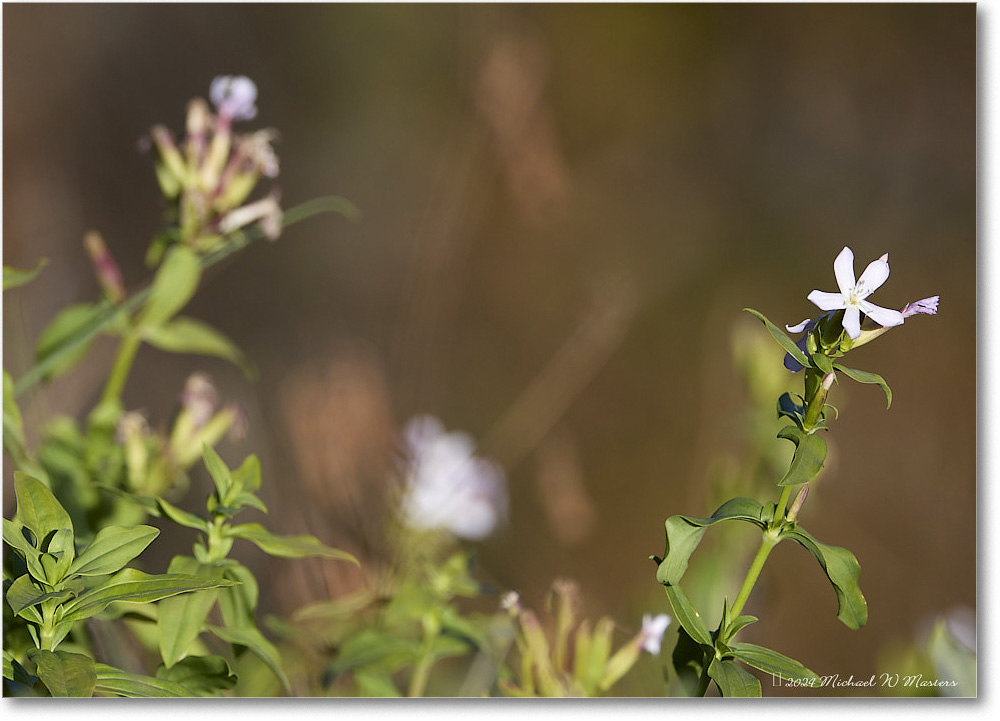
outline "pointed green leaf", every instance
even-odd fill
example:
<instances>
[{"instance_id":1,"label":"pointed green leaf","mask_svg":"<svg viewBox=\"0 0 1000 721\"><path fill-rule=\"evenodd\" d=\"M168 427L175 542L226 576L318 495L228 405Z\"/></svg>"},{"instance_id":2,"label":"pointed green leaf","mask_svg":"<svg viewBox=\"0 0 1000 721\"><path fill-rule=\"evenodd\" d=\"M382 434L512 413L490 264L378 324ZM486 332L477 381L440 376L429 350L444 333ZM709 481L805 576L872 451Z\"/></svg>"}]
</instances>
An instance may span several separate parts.
<instances>
[{"instance_id":1,"label":"pointed green leaf","mask_svg":"<svg viewBox=\"0 0 1000 721\"><path fill-rule=\"evenodd\" d=\"M172 680L132 674L98 662L95 666L96 674L96 680L95 691L104 694L112 694L124 697L144 698L148 697L157 698L165 697L169 698L184 697L195 695L182 685Z\"/></svg>"},{"instance_id":2,"label":"pointed green leaf","mask_svg":"<svg viewBox=\"0 0 1000 721\"><path fill-rule=\"evenodd\" d=\"M819 680L819 676L799 662L773 650L747 643L731 643L729 646L736 658L750 666L785 680L797 680L815 683Z\"/></svg>"},{"instance_id":3,"label":"pointed green leaf","mask_svg":"<svg viewBox=\"0 0 1000 721\"><path fill-rule=\"evenodd\" d=\"M254 378L256 374L254 366L243 352L229 339L220 332L200 321L185 317L178 317L165 324L149 326L143 332L143 338L151 345L166 352L194 354L217 357L231 362L240 368L248 378Z\"/></svg>"},{"instance_id":4,"label":"pointed green leaf","mask_svg":"<svg viewBox=\"0 0 1000 721\"><path fill-rule=\"evenodd\" d=\"M762 697L761 685L758 679L732 659L724 659L714 658L708 669L708 674L717 684L723 697Z\"/></svg>"},{"instance_id":5,"label":"pointed green leaf","mask_svg":"<svg viewBox=\"0 0 1000 721\"><path fill-rule=\"evenodd\" d=\"M812 354L810 358L814 367L825 375L832 373L834 367L833 362L829 357L822 353L817 352Z\"/></svg>"},{"instance_id":6,"label":"pointed green leaf","mask_svg":"<svg viewBox=\"0 0 1000 721\"><path fill-rule=\"evenodd\" d=\"M891 406L892 395L891 390L882 376L875 373L849 368L835 363L834 368L843 373L853 380L866 384L877 384L883 391L887 400L887 409Z\"/></svg>"},{"instance_id":7,"label":"pointed green leaf","mask_svg":"<svg viewBox=\"0 0 1000 721\"><path fill-rule=\"evenodd\" d=\"M62 622L74 622L96 615L114 601L152 602L178 594L231 585L232 582L219 579L212 581L194 576L169 574L163 575L150 575L134 569L125 568L102 584L87 592L65 607Z\"/></svg>"},{"instance_id":8,"label":"pointed green leaf","mask_svg":"<svg viewBox=\"0 0 1000 721\"><path fill-rule=\"evenodd\" d=\"M657 580L664 584L674 584L679 582L687 568L689 558L700 542L707 527L724 520L742 520L753 524L762 529L766 526L761 520L762 506L755 500L744 498L735 498L723 504L708 518L696 518L680 515L670 516L665 523L666 535L666 551L657 571Z\"/></svg>"},{"instance_id":9,"label":"pointed green leaf","mask_svg":"<svg viewBox=\"0 0 1000 721\"><path fill-rule=\"evenodd\" d=\"M233 486L231 472L219 455L212 447L207 444L203 446L203 461L215 485L219 502L225 504Z\"/></svg>"},{"instance_id":10,"label":"pointed green leaf","mask_svg":"<svg viewBox=\"0 0 1000 721\"><path fill-rule=\"evenodd\" d=\"M741 630L747 626L758 621L757 617L750 615L741 615L736 618L731 620L725 630L723 641L727 642L737 634Z\"/></svg>"},{"instance_id":11,"label":"pointed green leaf","mask_svg":"<svg viewBox=\"0 0 1000 721\"><path fill-rule=\"evenodd\" d=\"M688 696L698 696L701 675L708 658L714 657L714 649L706 647L693 639L681 625L678 629L678 639L673 651L671 660L677 675L678 679Z\"/></svg>"},{"instance_id":12,"label":"pointed green leaf","mask_svg":"<svg viewBox=\"0 0 1000 721\"><path fill-rule=\"evenodd\" d=\"M20 615L23 610L49 599L58 598L67 598L73 595L72 591L65 589L53 591L47 591L40 589L31 581L31 577L26 574L19 577L12 582L6 593L6 599L12 610L16 615Z\"/></svg>"},{"instance_id":13,"label":"pointed green leaf","mask_svg":"<svg viewBox=\"0 0 1000 721\"><path fill-rule=\"evenodd\" d=\"M166 667L170 668L185 656L190 646L202 631L207 617L217 598L218 588L189 593L162 600L159 605L158 626L159 645L161 656ZM212 565L202 564L192 557L177 556L172 559L167 573L199 577L209 582L221 579L222 569Z\"/></svg>"},{"instance_id":14,"label":"pointed green leaf","mask_svg":"<svg viewBox=\"0 0 1000 721\"><path fill-rule=\"evenodd\" d=\"M319 557L349 561L360 567L359 563L354 556L344 551L324 545L317 539L311 535L280 536L271 533L259 524L242 524L226 528L226 536L249 540L271 556L292 558Z\"/></svg>"},{"instance_id":15,"label":"pointed green leaf","mask_svg":"<svg viewBox=\"0 0 1000 721\"><path fill-rule=\"evenodd\" d=\"M21 523L4 518L2 527L3 539L11 549L15 550L24 560L28 571L37 581L46 582L45 570L42 566L40 559L41 553L33 547L23 533Z\"/></svg>"},{"instance_id":16,"label":"pointed green leaf","mask_svg":"<svg viewBox=\"0 0 1000 721\"><path fill-rule=\"evenodd\" d=\"M185 511L177 507L158 496L156 500L157 505L162 514L180 525L200 530L207 533L209 525L208 521L195 514Z\"/></svg>"},{"instance_id":17,"label":"pointed green leaf","mask_svg":"<svg viewBox=\"0 0 1000 721\"><path fill-rule=\"evenodd\" d=\"M138 324L145 328L165 323L184 307L196 291L201 275L201 268L198 256L194 251L184 245L175 245L168 252L155 277L147 300L143 309L138 316Z\"/></svg>"},{"instance_id":18,"label":"pointed green leaf","mask_svg":"<svg viewBox=\"0 0 1000 721\"><path fill-rule=\"evenodd\" d=\"M259 460L256 455L250 454L239 467L231 473L233 483L243 491L254 492L260 489L262 480L261 468Z\"/></svg>"},{"instance_id":19,"label":"pointed green leaf","mask_svg":"<svg viewBox=\"0 0 1000 721\"><path fill-rule=\"evenodd\" d=\"M48 263L48 258L42 258L39 259L34 268L29 270L23 270L5 265L3 267L3 289L4 291L18 287L31 282Z\"/></svg>"},{"instance_id":20,"label":"pointed green leaf","mask_svg":"<svg viewBox=\"0 0 1000 721\"><path fill-rule=\"evenodd\" d=\"M141 553L159 534L159 530L150 526L140 525L131 527L121 526L111 526L101 529L85 550L78 556L69 569L71 575L107 575L119 570Z\"/></svg>"},{"instance_id":21,"label":"pointed green leaf","mask_svg":"<svg viewBox=\"0 0 1000 721\"><path fill-rule=\"evenodd\" d=\"M105 312L105 308L98 305L84 303L69 306L60 311L40 334L36 345L35 358L37 365L53 359L44 375L44 379L52 379L62 374L83 358L95 338L89 331Z\"/></svg>"},{"instance_id":22,"label":"pointed green leaf","mask_svg":"<svg viewBox=\"0 0 1000 721\"><path fill-rule=\"evenodd\" d=\"M666 585L665 590L677 621L693 640L705 646L712 646L713 642L711 634L697 611L679 585Z\"/></svg>"},{"instance_id":23,"label":"pointed green leaf","mask_svg":"<svg viewBox=\"0 0 1000 721\"><path fill-rule=\"evenodd\" d=\"M36 542L40 545L49 534L60 529L73 530L73 524L68 514L48 488L40 481L22 472L14 471L16 504L16 518L34 534Z\"/></svg>"},{"instance_id":24,"label":"pointed green leaf","mask_svg":"<svg viewBox=\"0 0 1000 721\"><path fill-rule=\"evenodd\" d=\"M847 627L857 630L866 624L868 615L867 605L858 583L861 569L857 559L846 549L825 544L814 538L801 527L787 528L781 532L781 538L789 538L797 542L811 552L823 568L835 591L838 602L838 617Z\"/></svg>"},{"instance_id":25,"label":"pointed green leaf","mask_svg":"<svg viewBox=\"0 0 1000 721\"><path fill-rule=\"evenodd\" d=\"M30 688L38 681L37 677L30 674L27 671L10 653L7 649L3 649L3 677L8 680L13 682Z\"/></svg>"},{"instance_id":26,"label":"pointed green leaf","mask_svg":"<svg viewBox=\"0 0 1000 721\"><path fill-rule=\"evenodd\" d=\"M753 315L763 322L768 331L781 347L801 365L806 366L810 365L809 359L803 351L799 349L795 342L780 329L768 320L764 315L753 309L748 308L744 308L745 311Z\"/></svg>"},{"instance_id":27,"label":"pointed green leaf","mask_svg":"<svg viewBox=\"0 0 1000 721\"><path fill-rule=\"evenodd\" d=\"M362 696L373 698L399 698L401 694L392 679L390 674L385 672L369 671L362 669L354 670L353 677Z\"/></svg>"},{"instance_id":28,"label":"pointed green leaf","mask_svg":"<svg viewBox=\"0 0 1000 721\"><path fill-rule=\"evenodd\" d=\"M258 629L251 627L232 628L213 626L208 626L207 629L224 641L236 645L245 646L264 661L281 682L286 692L291 694L291 688L287 678L282 668L280 655L277 649L262 635Z\"/></svg>"},{"instance_id":29,"label":"pointed green leaf","mask_svg":"<svg viewBox=\"0 0 1000 721\"><path fill-rule=\"evenodd\" d=\"M777 433L778 438L789 440L797 446L788 469L782 479L778 482L778 486L794 486L810 482L818 475L824 465L827 453L827 446L825 440L816 433L807 433L794 426L787 426Z\"/></svg>"},{"instance_id":30,"label":"pointed green leaf","mask_svg":"<svg viewBox=\"0 0 1000 721\"><path fill-rule=\"evenodd\" d=\"M223 568L223 577L238 584L220 589L218 602L224 625L231 628L249 626L255 626L254 613L258 602L259 590L256 579L250 570L238 563L234 562Z\"/></svg>"},{"instance_id":31,"label":"pointed green leaf","mask_svg":"<svg viewBox=\"0 0 1000 721\"><path fill-rule=\"evenodd\" d=\"M71 653L64 651L51 651L32 648L28 650L27 655L36 665L36 674L49 691L53 697L91 697L94 692L96 677L93 659L82 654Z\"/></svg>"},{"instance_id":32,"label":"pointed green leaf","mask_svg":"<svg viewBox=\"0 0 1000 721\"><path fill-rule=\"evenodd\" d=\"M228 662L220 656L188 656L170 667L160 666L156 672L157 678L177 683L193 694L201 696L216 696L218 692L232 688L238 680L236 675L231 670Z\"/></svg>"}]
</instances>

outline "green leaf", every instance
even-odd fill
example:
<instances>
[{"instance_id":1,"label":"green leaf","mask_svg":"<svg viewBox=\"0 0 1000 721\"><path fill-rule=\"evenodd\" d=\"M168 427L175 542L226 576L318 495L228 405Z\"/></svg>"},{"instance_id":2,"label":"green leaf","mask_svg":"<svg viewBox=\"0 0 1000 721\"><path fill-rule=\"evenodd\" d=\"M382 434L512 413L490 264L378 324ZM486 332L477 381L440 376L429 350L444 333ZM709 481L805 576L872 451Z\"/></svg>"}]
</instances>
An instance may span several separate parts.
<instances>
[{"instance_id":1,"label":"green leaf","mask_svg":"<svg viewBox=\"0 0 1000 721\"><path fill-rule=\"evenodd\" d=\"M823 353L818 352L812 354L810 358L812 362L811 365L825 375L833 372L834 366L833 361Z\"/></svg>"},{"instance_id":2,"label":"green leaf","mask_svg":"<svg viewBox=\"0 0 1000 721\"><path fill-rule=\"evenodd\" d=\"M694 640L681 625L678 630L678 639L672 654L672 662L678 679L688 696L698 696L701 675L708 657L713 657L714 650Z\"/></svg>"},{"instance_id":3,"label":"green leaf","mask_svg":"<svg viewBox=\"0 0 1000 721\"><path fill-rule=\"evenodd\" d=\"M179 525L200 530L207 533L209 525L208 521L194 514L183 510L177 507L160 497L156 497L156 503L162 514Z\"/></svg>"},{"instance_id":4,"label":"green leaf","mask_svg":"<svg viewBox=\"0 0 1000 721\"><path fill-rule=\"evenodd\" d=\"M229 469L214 449L206 443L203 447L203 461L213 480L217 493L219 503L225 504L233 487L233 483L231 473Z\"/></svg>"},{"instance_id":5,"label":"green leaf","mask_svg":"<svg viewBox=\"0 0 1000 721\"><path fill-rule=\"evenodd\" d=\"M763 322L769 332L782 348L798 362L801 366L810 366L809 358L801 351L793 340L780 329L768 320L764 315L753 309L748 308L744 308L745 311L753 315Z\"/></svg>"},{"instance_id":6,"label":"green leaf","mask_svg":"<svg viewBox=\"0 0 1000 721\"><path fill-rule=\"evenodd\" d=\"M754 524L763 530L766 526L761 519L762 506L757 501L746 498L734 498L720 506L709 518L696 518L680 515L671 516L665 521L666 537L666 549L657 571L657 581L663 584L674 584L679 582L687 568L689 558L700 542L707 527L724 520L741 520Z\"/></svg>"},{"instance_id":7,"label":"green leaf","mask_svg":"<svg viewBox=\"0 0 1000 721\"><path fill-rule=\"evenodd\" d=\"M96 682L95 691L107 694L113 694L124 697L135 697L139 698L152 697L189 697L193 695L187 688L172 680L132 674L98 662L95 666L96 674Z\"/></svg>"},{"instance_id":8,"label":"green leaf","mask_svg":"<svg viewBox=\"0 0 1000 721\"><path fill-rule=\"evenodd\" d=\"M159 534L159 530L151 526L139 525L130 527L124 526L110 526L100 530L85 550L78 556L69 569L69 574L86 576L111 574L119 570L141 553Z\"/></svg>"},{"instance_id":9,"label":"green leaf","mask_svg":"<svg viewBox=\"0 0 1000 721\"><path fill-rule=\"evenodd\" d=\"M98 305L83 303L69 306L60 311L39 335L35 352L36 363L41 364L53 357L60 355L58 362L51 364L43 378L50 380L62 374L83 358L95 337L91 336L81 343L80 336L88 332L90 327L103 315L106 309Z\"/></svg>"},{"instance_id":10,"label":"green leaf","mask_svg":"<svg viewBox=\"0 0 1000 721\"><path fill-rule=\"evenodd\" d=\"M762 697L761 685L758 679L752 674L743 668L735 660L714 658L709 667L708 674L717 684L723 697Z\"/></svg>"},{"instance_id":11,"label":"green leaf","mask_svg":"<svg viewBox=\"0 0 1000 721\"><path fill-rule=\"evenodd\" d=\"M245 354L227 337L207 324L191 318L178 317L166 324L149 326L143 332L143 337L150 345L167 352L205 355L229 361L238 366L248 378L253 379L256 375L255 367Z\"/></svg>"},{"instance_id":12,"label":"green leaf","mask_svg":"<svg viewBox=\"0 0 1000 721\"><path fill-rule=\"evenodd\" d=\"M803 484L811 481L818 475L824 464L827 453L827 446L825 440L816 433L807 433L794 426L787 426L777 433L778 438L789 440L797 446L788 469L777 485L782 486L794 486Z\"/></svg>"},{"instance_id":13,"label":"green leaf","mask_svg":"<svg viewBox=\"0 0 1000 721\"><path fill-rule=\"evenodd\" d=\"M17 502L16 518L35 535L35 543L40 546L49 534L60 529L73 530L73 525L69 515L48 488L40 481L22 472L15 471L13 475L15 480L15 494Z\"/></svg>"},{"instance_id":14,"label":"green leaf","mask_svg":"<svg viewBox=\"0 0 1000 721\"><path fill-rule=\"evenodd\" d=\"M21 612L46 600L58 598L67 598L73 595L72 591L68 589L49 591L42 590L33 584L29 575L23 574L12 582L6 593L6 599L12 610L16 615L22 615Z\"/></svg>"},{"instance_id":15,"label":"green leaf","mask_svg":"<svg viewBox=\"0 0 1000 721\"><path fill-rule=\"evenodd\" d=\"M758 621L757 617L750 615L742 615L732 619L724 631L723 637L723 641L727 642L737 634L741 630L747 626Z\"/></svg>"},{"instance_id":16,"label":"green leaf","mask_svg":"<svg viewBox=\"0 0 1000 721\"><path fill-rule=\"evenodd\" d=\"M366 628L347 639L341 646L338 653L328 667L330 674L338 674L348 670L360 669L392 672L405 665L416 661L420 654L420 645L416 643L385 632L375 628Z\"/></svg>"},{"instance_id":17,"label":"green leaf","mask_svg":"<svg viewBox=\"0 0 1000 721\"><path fill-rule=\"evenodd\" d=\"M402 696L392 679L391 675L385 672L371 671L359 669L354 671L353 676L361 695L372 698L397 698Z\"/></svg>"},{"instance_id":18,"label":"green leaf","mask_svg":"<svg viewBox=\"0 0 1000 721\"><path fill-rule=\"evenodd\" d=\"M3 448L8 451L15 463L20 466L26 461L28 456L23 426L23 419L15 399L13 379L5 369L3 375Z\"/></svg>"},{"instance_id":19,"label":"green leaf","mask_svg":"<svg viewBox=\"0 0 1000 721\"><path fill-rule=\"evenodd\" d=\"M162 659L167 668L171 667L185 656L188 649L201 632L207 617L217 598L218 589L213 588L164 599L159 605L158 625L159 646ZM199 563L196 559L184 556L177 556L172 559L167 573L199 577L209 582L213 582L222 578L221 569L215 566Z\"/></svg>"},{"instance_id":20,"label":"green leaf","mask_svg":"<svg viewBox=\"0 0 1000 721\"><path fill-rule=\"evenodd\" d=\"M773 650L747 643L730 643L730 648L736 658L750 666L785 680L794 680L814 682L819 681L819 676L799 662Z\"/></svg>"},{"instance_id":21,"label":"green leaf","mask_svg":"<svg viewBox=\"0 0 1000 721\"><path fill-rule=\"evenodd\" d=\"M42 567L40 559L41 553L31 545L23 533L21 523L3 518L3 539L11 549L15 550L24 560L28 571L33 578L42 582L46 581L45 569Z\"/></svg>"},{"instance_id":22,"label":"green leaf","mask_svg":"<svg viewBox=\"0 0 1000 721\"><path fill-rule=\"evenodd\" d=\"M354 556L344 551L324 545L317 539L311 535L280 536L271 533L259 524L242 524L226 528L226 536L249 540L271 556L292 558L319 557L349 561L360 567L360 564Z\"/></svg>"},{"instance_id":23,"label":"green leaf","mask_svg":"<svg viewBox=\"0 0 1000 721\"><path fill-rule=\"evenodd\" d=\"M3 649L3 677L13 682L30 688L36 684L38 679L27 671L8 651L7 649Z\"/></svg>"},{"instance_id":24,"label":"green leaf","mask_svg":"<svg viewBox=\"0 0 1000 721\"><path fill-rule=\"evenodd\" d=\"M712 636L701 617L679 585L665 585L665 591L677 621L693 640L705 646L713 646Z\"/></svg>"},{"instance_id":25,"label":"green leaf","mask_svg":"<svg viewBox=\"0 0 1000 721\"><path fill-rule=\"evenodd\" d=\"M877 384L883 391L887 400L887 409L891 406L892 395L891 390L882 376L878 374L850 368L844 366L840 364L835 363L834 368L843 373L853 380L865 384Z\"/></svg>"},{"instance_id":26,"label":"green leaf","mask_svg":"<svg viewBox=\"0 0 1000 721\"><path fill-rule=\"evenodd\" d=\"M144 307L138 317L138 324L145 329L165 323L184 307L196 291L201 275L201 268L198 256L194 251L184 245L175 245L168 251L164 260L157 272Z\"/></svg>"},{"instance_id":27,"label":"green leaf","mask_svg":"<svg viewBox=\"0 0 1000 721\"><path fill-rule=\"evenodd\" d=\"M263 660L281 682L287 694L291 694L291 687L281 665L281 657L276 647L268 641L258 629L251 627L232 628L213 626L208 626L207 629L225 642L246 647Z\"/></svg>"},{"instance_id":28,"label":"green leaf","mask_svg":"<svg viewBox=\"0 0 1000 721\"><path fill-rule=\"evenodd\" d=\"M254 492L261 488L262 478L260 462L256 455L250 454L239 467L231 473L233 484L243 491Z\"/></svg>"},{"instance_id":29,"label":"green leaf","mask_svg":"<svg viewBox=\"0 0 1000 721\"><path fill-rule=\"evenodd\" d=\"M838 617L847 627L857 630L866 624L868 615L867 603L859 587L860 565L852 553L844 548L823 544L800 527L784 529L781 533L781 538L789 538L797 542L811 552L823 568L835 591L838 602Z\"/></svg>"},{"instance_id":30,"label":"green leaf","mask_svg":"<svg viewBox=\"0 0 1000 721\"><path fill-rule=\"evenodd\" d=\"M26 284L33 280L38 274L48 263L48 259L43 257L39 259L35 267L29 270L23 270L5 265L3 267L3 290L12 289Z\"/></svg>"},{"instance_id":31,"label":"green leaf","mask_svg":"<svg viewBox=\"0 0 1000 721\"><path fill-rule=\"evenodd\" d=\"M53 697L91 697L94 691L96 678L94 662L89 656L63 651L51 651L32 648L28 650L27 655L36 665L36 674L49 691Z\"/></svg>"},{"instance_id":32,"label":"green leaf","mask_svg":"<svg viewBox=\"0 0 1000 721\"><path fill-rule=\"evenodd\" d=\"M200 696L216 696L218 692L232 688L237 682L237 677L231 670L228 662L220 656L189 656L179 661L171 667L160 666L156 672L157 678L178 683L192 694Z\"/></svg>"},{"instance_id":33,"label":"green leaf","mask_svg":"<svg viewBox=\"0 0 1000 721\"><path fill-rule=\"evenodd\" d=\"M803 421L805 414L805 410L803 406L795 403L790 394L786 392L779 397L777 409L777 414L779 418L785 416L791 420L801 429L803 425Z\"/></svg>"},{"instance_id":34,"label":"green leaf","mask_svg":"<svg viewBox=\"0 0 1000 721\"><path fill-rule=\"evenodd\" d=\"M61 621L66 622L75 622L95 615L115 601L152 602L178 594L203 590L216 587L232 585L232 582L219 579L212 581L194 576L169 574L163 575L150 575L134 569L125 568L102 584L87 592L65 607L65 611Z\"/></svg>"},{"instance_id":35,"label":"green leaf","mask_svg":"<svg viewBox=\"0 0 1000 721\"><path fill-rule=\"evenodd\" d=\"M233 562L223 567L223 577L239 584L220 589L218 602L224 625L231 628L256 625L254 618L254 611L257 605L259 594L259 588L255 577L251 571L237 562Z\"/></svg>"}]
</instances>

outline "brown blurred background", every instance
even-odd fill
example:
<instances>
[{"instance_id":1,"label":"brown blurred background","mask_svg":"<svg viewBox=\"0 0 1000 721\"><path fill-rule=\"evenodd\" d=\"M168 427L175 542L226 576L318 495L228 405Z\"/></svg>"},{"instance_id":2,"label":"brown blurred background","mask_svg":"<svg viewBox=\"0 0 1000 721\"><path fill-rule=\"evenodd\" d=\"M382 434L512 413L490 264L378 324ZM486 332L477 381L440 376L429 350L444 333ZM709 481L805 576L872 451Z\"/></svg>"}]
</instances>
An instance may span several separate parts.
<instances>
[{"instance_id":1,"label":"brown blurred background","mask_svg":"<svg viewBox=\"0 0 1000 721\"><path fill-rule=\"evenodd\" d=\"M745 396L733 367L730 339L752 305L782 325L814 313L807 292L836 289L831 262L845 243L855 249L858 270L888 251L894 273L874 299L888 308L940 293L940 315L918 318L851 356L851 365L883 373L895 392L890 411L877 388L843 382L835 389L830 468L800 517L816 537L851 549L861 561L871 621L860 633L840 626L831 587L804 549L785 543L775 552L747 610L763 619L745 634L826 673L870 675L887 643L913 640L931 616L976 602L976 124L975 5L569 5L3 6L3 259L24 268L43 255L52 260L39 279L4 301L4 365L17 378L29 367L34 338L59 308L99 294L81 244L85 231L99 229L120 262L130 289L146 282L143 254L163 215L150 161L136 146L154 122L182 131L184 105L218 74L247 74L259 85L257 126L279 128L284 207L321 195L344 194L365 213L358 226L328 215L294 227L275 245L258 243L213 271L186 312L224 330L259 364L260 380L252 385L225 363L143 349L125 393L128 407L145 409L154 425L167 424L188 373L205 369L250 418L250 436L219 449L231 463L254 451L262 458L271 527L280 532L306 532L362 552L372 544L395 430L414 414L428 412L473 435L509 471L510 523L478 548L482 576L536 604L555 576L579 581L591 616L610 612L626 630L636 628L642 613L668 610L648 555L663 552L663 521L670 514L708 515L705 480L718 455L740 449ZM235 554L263 576L262 611L282 614L339 592L353 582L336 563L276 560L239 547ZM115 345L103 340L76 371L21 401L29 427L56 411L80 415L96 400ZM659 672L650 658L632 692L648 692ZM205 479L198 476L186 507L198 508ZM191 537L159 553L189 552Z\"/></svg>"}]
</instances>

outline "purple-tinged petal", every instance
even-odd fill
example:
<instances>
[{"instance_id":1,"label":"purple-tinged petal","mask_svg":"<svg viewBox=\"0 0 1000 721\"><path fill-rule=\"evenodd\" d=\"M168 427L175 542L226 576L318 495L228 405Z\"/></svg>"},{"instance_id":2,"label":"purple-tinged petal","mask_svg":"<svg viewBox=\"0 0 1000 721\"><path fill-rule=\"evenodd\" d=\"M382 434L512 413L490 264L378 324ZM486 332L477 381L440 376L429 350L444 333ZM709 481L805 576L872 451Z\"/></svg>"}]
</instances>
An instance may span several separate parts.
<instances>
[{"instance_id":1,"label":"purple-tinged petal","mask_svg":"<svg viewBox=\"0 0 1000 721\"><path fill-rule=\"evenodd\" d=\"M865 298L876 290L883 284L890 274L890 269L887 261L888 253L868 265L857 283L856 290L858 298Z\"/></svg>"},{"instance_id":2,"label":"purple-tinged petal","mask_svg":"<svg viewBox=\"0 0 1000 721\"><path fill-rule=\"evenodd\" d=\"M846 304L843 294L839 293L824 292L817 290L813 290L806 298L818 306L821 310L828 311L837 310L845 308Z\"/></svg>"},{"instance_id":3,"label":"purple-tinged petal","mask_svg":"<svg viewBox=\"0 0 1000 721\"><path fill-rule=\"evenodd\" d=\"M917 314L921 314L936 315L939 301L939 296L928 297L908 304L901 311L903 317L907 318Z\"/></svg>"},{"instance_id":4,"label":"purple-tinged petal","mask_svg":"<svg viewBox=\"0 0 1000 721\"><path fill-rule=\"evenodd\" d=\"M807 318L798 324L793 326L786 325L786 330L790 333L797 333L809 331L815 325L815 321L811 318Z\"/></svg>"},{"instance_id":5,"label":"purple-tinged petal","mask_svg":"<svg viewBox=\"0 0 1000 721\"><path fill-rule=\"evenodd\" d=\"M860 301L859 304L861 310L870 318L883 327L891 327L899 325L904 322L904 317L901 312L894 310L884 308L873 304L867 301Z\"/></svg>"},{"instance_id":6,"label":"purple-tinged petal","mask_svg":"<svg viewBox=\"0 0 1000 721\"><path fill-rule=\"evenodd\" d=\"M854 255L852 251L849 247L845 246L834 261L834 270L839 289L842 295L846 296L852 291L855 286L854 261ZM824 310L830 310L830 308L824 308Z\"/></svg>"},{"instance_id":7,"label":"purple-tinged petal","mask_svg":"<svg viewBox=\"0 0 1000 721\"><path fill-rule=\"evenodd\" d=\"M842 323L845 330L851 339L857 339L860 334L860 310L856 305L846 307Z\"/></svg>"}]
</instances>

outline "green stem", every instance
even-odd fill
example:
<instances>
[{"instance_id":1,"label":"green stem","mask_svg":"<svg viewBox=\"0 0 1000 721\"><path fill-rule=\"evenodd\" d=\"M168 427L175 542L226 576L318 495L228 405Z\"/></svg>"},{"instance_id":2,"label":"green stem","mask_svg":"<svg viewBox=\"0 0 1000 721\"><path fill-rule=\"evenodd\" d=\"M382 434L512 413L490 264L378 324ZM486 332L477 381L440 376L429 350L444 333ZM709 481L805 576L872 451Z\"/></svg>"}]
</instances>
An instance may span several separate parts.
<instances>
[{"instance_id":1,"label":"green stem","mask_svg":"<svg viewBox=\"0 0 1000 721\"><path fill-rule=\"evenodd\" d=\"M440 625L436 622L424 624L424 644L421 657L414 671L407 695L412 698L423 696L434 660L432 652L433 644L439 633Z\"/></svg>"},{"instance_id":2,"label":"green stem","mask_svg":"<svg viewBox=\"0 0 1000 721\"><path fill-rule=\"evenodd\" d=\"M762 539L761 545L748 571L744 581L730 610L730 615L734 618L739 616L752 590L771 551L778 542L777 535L771 531L766 531Z\"/></svg>"},{"instance_id":3,"label":"green stem","mask_svg":"<svg viewBox=\"0 0 1000 721\"><path fill-rule=\"evenodd\" d=\"M781 525L784 521L785 510L792 490L792 486L784 486L778 500L773 518L770 525L771 528L775 528Z\"/></svg>"},{"instance_id":4,"label":"green stem","mask_svg":"<svg viewBox=\"0 0 1000 721\"><path fill-rule=\"evenodd\" d=\"M120 313L130 314L144 303L151 291L148 285L119 305L108 307L90 323L83 327L57 351L48 356L25 372L14 384L14 396L18 397L41 381L66 358L90 341ZM283 214L282 225L287 227L324 212L337 212L353 222L360 218L359 210L346 199L335 196L326 196L311 200L293 207ZM238 242L232 242L220 250L202 257L201 266L203 271L264 235L257 225L251 228L234 234L234 239L243 238Z\"/></svg>"},{"instance_id":5,"label":"green stem","mask_svg":"<svg viewBox=\"0 0 1000 721\"><path fill-rule=\"evenodd\" d=\"M133 331L124 336L120 344L116 358L101 398L101 403L120 401L125 384L141 342L140 336Z\"/></svg>"}]
</instances>

